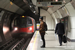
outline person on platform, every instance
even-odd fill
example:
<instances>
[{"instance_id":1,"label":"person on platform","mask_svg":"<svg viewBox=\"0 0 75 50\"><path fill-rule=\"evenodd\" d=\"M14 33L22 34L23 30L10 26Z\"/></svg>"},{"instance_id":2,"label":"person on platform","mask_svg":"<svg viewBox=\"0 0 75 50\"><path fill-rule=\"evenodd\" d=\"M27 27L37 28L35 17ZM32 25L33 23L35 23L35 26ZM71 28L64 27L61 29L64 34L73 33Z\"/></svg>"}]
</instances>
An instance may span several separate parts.
<instances>
[{"instance_id":1,"label":"person on platform","mask_svg":"<svg viewBox=\"0 0 75 50\"><path fill-rule=\"evenodd\" d=\"M59 42L60 46L62 46L62 39L64 34L65 36L65 28L63 22L62 24L60 19L58 24L57 22L57 24L55 30L55 34L58 34Z\"/></svg>"},{"instance_id":2,"label":"person on platform","mask_svg":"<svg viewBox=\"0 0 75 50\"><path fill-rule=\"evenodd\" d=\"M45 37L44 39L45 35L45 29L44 24L43 17L41 17L39 18L40 24L39 31L41 36L42 42L43 40L43 46L42 44L41 48L45 48Z\"/></svg>"}]
</instances>

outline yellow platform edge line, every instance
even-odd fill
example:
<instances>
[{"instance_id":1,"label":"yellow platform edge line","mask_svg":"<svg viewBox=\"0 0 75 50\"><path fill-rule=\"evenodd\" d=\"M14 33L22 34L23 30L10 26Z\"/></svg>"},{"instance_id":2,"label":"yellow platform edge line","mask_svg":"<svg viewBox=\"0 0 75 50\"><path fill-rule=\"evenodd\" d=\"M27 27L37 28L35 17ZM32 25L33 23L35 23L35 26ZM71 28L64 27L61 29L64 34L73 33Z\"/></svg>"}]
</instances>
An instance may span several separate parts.
<instances>
[{"instance_id":1,"label":"yellow platform edge line","mask_svg":"<svg viewBox=\"0 0 75 50\"><path fill-rule=\"evenodd\" d=\"M32 50L34 50L35 45L36 41L37 35L39 32L38 30L36 33L36 35L34 41L34 42Z\"/></svg>"}]
</instances>

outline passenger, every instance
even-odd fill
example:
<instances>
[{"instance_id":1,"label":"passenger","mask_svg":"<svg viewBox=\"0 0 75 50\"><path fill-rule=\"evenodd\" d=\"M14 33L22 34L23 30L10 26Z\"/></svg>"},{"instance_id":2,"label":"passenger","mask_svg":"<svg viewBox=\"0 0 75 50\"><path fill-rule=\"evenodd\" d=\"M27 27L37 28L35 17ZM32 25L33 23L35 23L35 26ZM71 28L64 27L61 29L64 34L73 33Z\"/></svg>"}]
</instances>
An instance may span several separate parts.
<instances>
[{"instance_id":1,"label":"passenger","mask_svg":"<svg viewBox=\"0 0 75 50\"><path fill-rule=\"evenodd\" d=\"M60 22L62 21L60 19L59 22L56 26L55 33L56 34L58 34L59 42L60 46L62 46L62 38L64 34L65 36L65 31L64 24Z\"/></svg>"},{"instance_id":2,"label":"passenger","mask_svg":"<svg viewBox=\"0 0 75 50\"><path fill-rule=\"evenodd\" d=\"M43 46L42 44L41 48L45 48L45 40L44 35L45 37L45 31L44 24L43 17L41 17L39 18L40 24L39 31L41 36L42 42L43 40Z\"/></svg>"}]
</instances>

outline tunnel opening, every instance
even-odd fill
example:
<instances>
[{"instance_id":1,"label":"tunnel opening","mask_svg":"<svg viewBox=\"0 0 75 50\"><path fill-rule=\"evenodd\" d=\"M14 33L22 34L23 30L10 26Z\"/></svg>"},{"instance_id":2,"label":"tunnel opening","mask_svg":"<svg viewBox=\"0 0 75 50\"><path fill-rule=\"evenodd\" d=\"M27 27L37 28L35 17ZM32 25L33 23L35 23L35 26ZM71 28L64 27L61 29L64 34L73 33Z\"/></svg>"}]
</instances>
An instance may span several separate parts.
<instances>
[{"instance_id":1,"label":"tunnel opening","mask_svg":"<svg viewBox=\"0 0 75 50\"><path fill-rule=\"evenodd\" d=\"M3 33L5 37L6 41L9 41L7 40L12 39L11 33L13 29L12 24L12 22L16 16L16 14L14 13L12 14L8 12L5 12L4 16L5 14L4 18L3 25ZM10 37L10 38L9 39L9 37Z\"/></svg>"}]
</instances>

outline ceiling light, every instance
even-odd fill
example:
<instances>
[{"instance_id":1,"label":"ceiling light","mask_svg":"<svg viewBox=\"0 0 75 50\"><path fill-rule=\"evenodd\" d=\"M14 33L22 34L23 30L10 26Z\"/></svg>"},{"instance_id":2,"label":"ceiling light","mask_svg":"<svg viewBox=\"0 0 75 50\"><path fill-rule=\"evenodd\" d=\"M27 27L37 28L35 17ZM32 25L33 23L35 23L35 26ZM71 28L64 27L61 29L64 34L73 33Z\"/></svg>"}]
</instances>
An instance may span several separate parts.
<instances>
[{"instance_id":1,"label":"ceiling light","mask_svg":"<svg viewBox=\"0 0 75 50\"><path fill-rule=\"evenodd\" d=\"M30 7L32 7L31 4Z\"/></svg>"},{"instance_id":2,"label":"ceiling light","mask_svg":"<svg viewBox=\"0 0 75 50\"><path fill-rule=\"evenodd\" d=\"M34 13L36 12L35 10Z\"/></svg>"},{"instance_id":3,"label":"ceiling light","mask_svg":"<svg viewBox=\"0 0 75 50\"><path fill-rule=\"evenodd\" d=\"M14 5L12 4L14 3L10 2L11 5Z\"/></svg>"}]
</instances>

